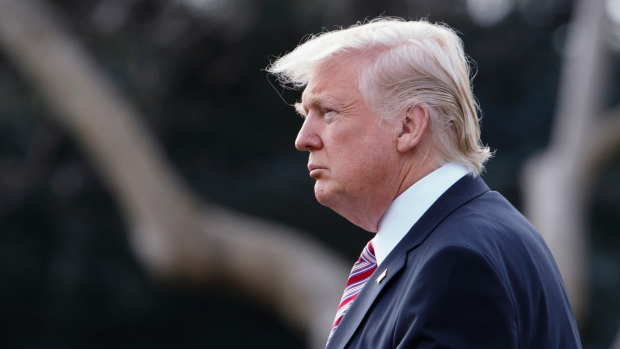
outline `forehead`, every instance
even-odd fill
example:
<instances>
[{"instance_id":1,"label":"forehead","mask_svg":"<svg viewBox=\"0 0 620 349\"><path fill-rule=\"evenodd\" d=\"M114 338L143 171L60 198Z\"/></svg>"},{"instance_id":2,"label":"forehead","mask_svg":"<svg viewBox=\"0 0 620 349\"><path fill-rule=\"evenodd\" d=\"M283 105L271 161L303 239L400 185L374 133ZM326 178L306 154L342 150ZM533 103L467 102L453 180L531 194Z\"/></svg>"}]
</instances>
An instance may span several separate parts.
<instances>
[{"instance_id":1,"label":"forehead","mask_svg":"<svg viewBox=\"0 0 620 349\"><path fill-rule=\"evenodd\" d=\"M330 101L335 102L339 100L346 99L359 96L359 75L362 63L358 60L347 60L340 62L336 62L322 68L312 77L302 95L302 104L306 107L310 105L322 104Z\"/></svg>"}]
</instances>

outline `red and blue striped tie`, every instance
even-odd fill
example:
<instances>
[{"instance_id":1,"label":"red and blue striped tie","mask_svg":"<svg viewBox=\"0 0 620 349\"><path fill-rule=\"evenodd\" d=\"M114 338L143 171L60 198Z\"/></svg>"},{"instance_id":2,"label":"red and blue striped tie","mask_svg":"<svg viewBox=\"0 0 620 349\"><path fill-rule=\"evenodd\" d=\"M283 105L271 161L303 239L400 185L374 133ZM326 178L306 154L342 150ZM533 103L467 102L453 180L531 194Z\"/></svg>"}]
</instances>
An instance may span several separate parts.
<instances>
[{"instance_id":1,"label":"red and blue striped tie","mask_svg":"<svg viewBox=\"0 0 620 349\"><path fill-rule=\"evenodd\" d=\"M366 246L357 262L353 266L344 291L327 343L329 343L331 338L345 314L346 314L352 303L377 267L376 258L374 253L374 249L372 245L372 240Z\"/></svg>"}]
</instances>

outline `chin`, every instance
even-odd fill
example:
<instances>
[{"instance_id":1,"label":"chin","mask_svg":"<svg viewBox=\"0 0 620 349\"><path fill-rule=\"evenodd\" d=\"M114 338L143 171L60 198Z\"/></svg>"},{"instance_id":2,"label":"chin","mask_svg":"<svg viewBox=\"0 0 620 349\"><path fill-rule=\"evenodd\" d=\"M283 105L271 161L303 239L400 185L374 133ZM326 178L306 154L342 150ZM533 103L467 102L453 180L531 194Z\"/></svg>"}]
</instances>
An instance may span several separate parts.
<instances>
[{"instance_id":1,"label":"chin","mask_svg":"<svg viewBox=\"0 0 620 349\"><path fill-rule=\"evenodd\" d=\"M338 196L332 188L329 188L320 181L316 181L314 189L316 198L319 203L327 207L333 207L338 200Z\"/></svg>"}]
</instances>

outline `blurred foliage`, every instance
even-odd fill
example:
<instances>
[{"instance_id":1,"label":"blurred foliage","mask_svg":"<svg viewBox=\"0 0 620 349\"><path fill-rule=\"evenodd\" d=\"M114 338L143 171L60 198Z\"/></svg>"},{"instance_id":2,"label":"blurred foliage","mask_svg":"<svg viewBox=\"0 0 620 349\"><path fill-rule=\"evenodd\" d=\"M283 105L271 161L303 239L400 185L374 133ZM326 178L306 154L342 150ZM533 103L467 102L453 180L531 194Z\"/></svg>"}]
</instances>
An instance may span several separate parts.
<instances>
[{"instance_id":1,"label":"blurred foliage","mask_svg":"<svg viewBox=\"0 0 620 349\"><path fill-rule=\"evenodd\" d=\"M141 110L169 157L193 189L207 199L244 212L272 219L303 229L354 260L371 236L316 202L305 166L308 155L295 150L293 144L301 119L281 100L262 69L275 57L293 49L304 35L384 14L446 22L460 32L468 54L477 64L474 90L483 111L483 141L498 151L484 176L489 185L520 207L518 175L523 161L547 144L555 104L566 22L570 19L570 1L558 1L544 11L527 10L515 11L494 27L480 28L469 19L462 0L376 1L364 0L343 2L266 0L230 2L237 7L211 15L176 1L150 0L54 0L66 27L77 35L129 99ZM0 55L0 285L1 343L4 348L40 348L286 348L303 347L304 340L274 316L228 290L157 284L137 264L128 246L123 219L96 172L66 133L54 123L45 104L4 57ZM596 189L591 212L590 265L592 280L592 312L581 333L585 348L606 348L618 327L620 308L620 219L620 161L606 170ZM275 88L289 104L299 98L299 92ZM618 81L614 81L609 103L619 101Z\"/></svg>"}]
</instances>

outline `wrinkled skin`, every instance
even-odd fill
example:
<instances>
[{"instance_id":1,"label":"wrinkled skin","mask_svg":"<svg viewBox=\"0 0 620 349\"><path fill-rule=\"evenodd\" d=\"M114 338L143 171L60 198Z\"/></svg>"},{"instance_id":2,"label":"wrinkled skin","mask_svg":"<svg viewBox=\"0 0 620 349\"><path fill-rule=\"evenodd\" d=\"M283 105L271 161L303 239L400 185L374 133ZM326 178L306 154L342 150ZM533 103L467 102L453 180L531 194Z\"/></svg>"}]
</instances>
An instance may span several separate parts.
<instances>
[{"instance_id":1,"label":"wrinkled skin","mask_svg":"<svg viewBox=\"0 0 620 349\"><path fill-rule=\"evenodd\" d=\"M320 203L329 207L353 223L371 232L376 232L380 218L395 198L413 184L438 167L429 141L428 112L424 107L412 106L407 114L390 122L384 122L380 125L376 116L369 110L358 88L358 73L366 62L363 58L329 66L311 80L304 91L301 102L296 107L305 120L295 143L297 149L310 152L308 167L311 177L315 179L315 196Z\"/></svg>"}]
</instances>

